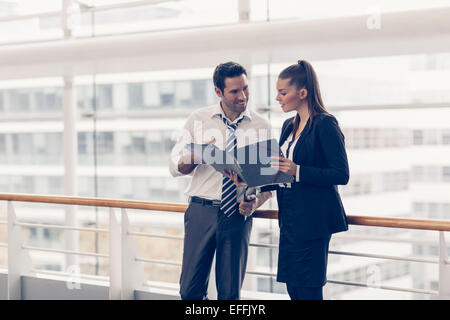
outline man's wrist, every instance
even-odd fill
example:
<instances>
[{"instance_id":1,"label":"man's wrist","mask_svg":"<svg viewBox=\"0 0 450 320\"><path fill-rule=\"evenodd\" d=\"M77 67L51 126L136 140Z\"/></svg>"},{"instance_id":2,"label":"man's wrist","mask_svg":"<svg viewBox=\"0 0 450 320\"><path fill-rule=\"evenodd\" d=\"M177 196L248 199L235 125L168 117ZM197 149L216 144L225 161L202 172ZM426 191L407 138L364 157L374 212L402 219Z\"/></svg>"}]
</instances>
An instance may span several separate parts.
<instances>
[{"instance_id":1,"label":"man's wrist","mask_svg":"<svg viewBox=\"0 0 450 320\"><path fill-rule=\"evenodd\" d=\"M183 174L188 174L192 172L195 168L198 165L194 163L189 163L187 164L185 163L181 160L178 164L178 171Z\"/></svg>"}]
</instances>

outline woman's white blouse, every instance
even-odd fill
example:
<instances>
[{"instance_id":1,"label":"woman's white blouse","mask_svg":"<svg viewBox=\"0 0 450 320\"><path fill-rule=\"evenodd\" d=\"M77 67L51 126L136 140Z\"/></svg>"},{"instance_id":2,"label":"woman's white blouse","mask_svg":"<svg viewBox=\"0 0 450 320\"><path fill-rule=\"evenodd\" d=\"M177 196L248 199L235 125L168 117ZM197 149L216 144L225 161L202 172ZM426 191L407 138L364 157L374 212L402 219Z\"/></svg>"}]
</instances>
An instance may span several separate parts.
<instances>
[{"instance_id":1,"label":"woman's white blouse","mask_svg":"<svg viewBox=\"0 0 450 320\"><path fill-rule=\"evenodd\" d=\"M292 132L289 137L288 137L280 148L284 156L286 156L289 143L291 141L292 137ZM292 162L293 160L293 152L301 134L295 139L295 140L292 144L289 150L288 160L289 158ZM299 182L300 166L301 165L297 165L296 176L296 182ZM290 187L290 184L284 184L280 185L283 186Z\"/></svg>"}]
</instances>

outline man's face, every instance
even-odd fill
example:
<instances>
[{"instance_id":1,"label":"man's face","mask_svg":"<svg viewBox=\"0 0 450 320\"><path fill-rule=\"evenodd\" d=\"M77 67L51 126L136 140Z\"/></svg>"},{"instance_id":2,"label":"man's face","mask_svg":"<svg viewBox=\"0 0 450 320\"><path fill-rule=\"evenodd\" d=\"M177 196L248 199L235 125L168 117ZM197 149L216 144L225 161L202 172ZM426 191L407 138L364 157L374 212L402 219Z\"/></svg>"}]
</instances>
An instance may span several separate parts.
<instances>
[{"instance_id":1,"label":"man's face","mask_svg":"<svg viewBox=\"0 0 450 320\"><path fill-rule=\"evenodd\" d=\"M225 78L224 85L225 83L225 87L222 94L221 89L215 88L216 92L221 99L223 107L226 108L233 113L239 114L245 111L249 97L248 81L246 75L242 73L242 75L230 78Z\"/></svg>"}]
</instances>

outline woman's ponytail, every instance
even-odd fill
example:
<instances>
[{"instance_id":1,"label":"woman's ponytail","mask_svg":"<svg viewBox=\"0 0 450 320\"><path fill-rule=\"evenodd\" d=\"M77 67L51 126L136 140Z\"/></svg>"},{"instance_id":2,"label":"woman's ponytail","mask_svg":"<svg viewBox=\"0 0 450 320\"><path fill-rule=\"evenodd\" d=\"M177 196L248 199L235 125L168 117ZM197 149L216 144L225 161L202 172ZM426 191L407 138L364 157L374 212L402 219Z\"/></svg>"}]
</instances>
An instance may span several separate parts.
<instances>
[{"instance_id":1,"label":"woman's ponytail","mask_svg":"<svg viewBox=\"0 0 450 320\"><path fill-rule=\"evenodd\" d=\"M310 114L313 113L313 117L321 113L327 113L327 112L322 100L320 88L318 81L317 76L311 64L304 60L300 60L300 63L304 68L306 76L306 87L308 91L308 102L310 106Z\"/></svg>"}]
</instances>

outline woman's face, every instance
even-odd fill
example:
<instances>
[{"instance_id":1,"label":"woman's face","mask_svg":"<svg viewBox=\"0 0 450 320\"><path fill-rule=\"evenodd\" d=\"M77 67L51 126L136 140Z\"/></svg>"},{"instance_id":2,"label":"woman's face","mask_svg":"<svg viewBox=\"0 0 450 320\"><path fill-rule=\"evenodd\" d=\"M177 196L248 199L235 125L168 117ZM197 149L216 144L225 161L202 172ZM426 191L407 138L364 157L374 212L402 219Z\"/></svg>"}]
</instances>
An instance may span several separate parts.
<instances>
[{"instance_id":1,"label":"woman's face","mask_svg":"<svg viewBox=\"0 0 450 320\"><path fill-rule=\"evenodd\" d=\"M289 83L291 79L284 79L278 78L276 86L278 94L277 93L276 99L280 104L282 109L284 112L297 111L306 105L306 99L307 91L305 88L297 89L295 85L290 85Z\"/></svg>"}]
</instances>

